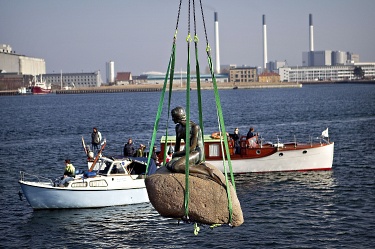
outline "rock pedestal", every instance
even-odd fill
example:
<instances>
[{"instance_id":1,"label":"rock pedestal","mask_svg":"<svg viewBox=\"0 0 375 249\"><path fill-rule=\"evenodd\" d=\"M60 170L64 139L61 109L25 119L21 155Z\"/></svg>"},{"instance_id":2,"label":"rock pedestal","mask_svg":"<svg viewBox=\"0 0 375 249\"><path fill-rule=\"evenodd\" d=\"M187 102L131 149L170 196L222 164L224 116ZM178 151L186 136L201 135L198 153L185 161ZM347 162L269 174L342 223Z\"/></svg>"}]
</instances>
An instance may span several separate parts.
<instances>
[{"instance_id":1,"label":"rock pedestal","mask_svg":"<svg viewBox=\"0 0 375 249\"><path fill-rule=\"evenodd\" d=\"M190 195L188 208L189 212L189 220L195 222L208 225L217 224L229 224L229 218L228 200L227 196L226 187L204 177L200 177L189 175L189 189ZM149 198L151 203L158 212L164 217L175 218L179 219L185 216L184 200L185 190L185 174L177 173L173 173L164 167L156 170L156 173L146 178L145 182ZM243 215L240 204L233 186L229 183L230 194L232 203L232 226L239 226L244 222ZM213 166L206 163L207 166L213 169L215 174L225 183L225 178L223 174Z\"/></svg>"}]
</instances>

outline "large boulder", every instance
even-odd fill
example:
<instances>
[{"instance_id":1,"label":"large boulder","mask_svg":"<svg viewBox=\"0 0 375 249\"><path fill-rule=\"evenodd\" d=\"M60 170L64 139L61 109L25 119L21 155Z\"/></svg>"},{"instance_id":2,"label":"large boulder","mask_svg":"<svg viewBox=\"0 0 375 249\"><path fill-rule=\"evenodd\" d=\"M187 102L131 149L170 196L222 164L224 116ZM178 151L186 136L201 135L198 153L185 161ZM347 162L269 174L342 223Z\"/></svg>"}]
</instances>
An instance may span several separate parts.
<instances>
[{"instance_id":1,"label":"large boulder","mask_svg":"<svg viewBox=\"0 0 375 249\"><path fill-rule=\"evenodd\" d=\"M229 214L227 193L225 185L221 185L214 181L203 176L195 176L189 175L189 191L190 195L188 208L189 212L189 221L210 225L215 224L229 224ZM147 177L145 182L149 198L151 203L158 212L164 217L182 219L185 215L184 201L185 189L185 174L171 172L165 167L161 167L152 175ZM239 226L244 222L243 215L240 204L235 191L231 183L229 183L230 194L232 203L232 226ZM213 169L214 174L218 176L224 184L225 178L221 171L220 171L210 164L204 163L209 167Z\"/></svg>"}]
</instances>

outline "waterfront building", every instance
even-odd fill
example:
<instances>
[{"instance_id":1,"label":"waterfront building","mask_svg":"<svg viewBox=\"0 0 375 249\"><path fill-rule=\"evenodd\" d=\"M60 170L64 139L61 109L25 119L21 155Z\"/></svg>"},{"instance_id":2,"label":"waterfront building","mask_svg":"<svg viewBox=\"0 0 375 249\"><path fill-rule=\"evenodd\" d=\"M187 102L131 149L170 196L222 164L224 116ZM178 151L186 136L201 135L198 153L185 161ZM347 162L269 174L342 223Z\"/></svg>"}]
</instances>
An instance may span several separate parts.
<instances>
[{"instance_id":1,"label":"waterfront building","mask_svg":"<svg viewBox=\"0 0 375 249\"><path fill-rule=\"evenodd\" d=\"M273 72L278 73L278 69L281 67L284 67L286 65L286 61L280 61L274 60L276 61L271 61L267 62L266 67L267 65L267 71L269 72Z\"/></svg>"},{"instance_id":2,"label":"waterfront building","mask_svg":"<svg viewBox=\"0 0 375 249\"><path fill-rule=\"evenodd\" d=\"M157 72L148 72L132 78L134 84L164 84L165 77L165 73ZM187 78L187 73L182 71L176 71L174 72L174 76L173 83L176 84L186 84ZM217 83L221 83L228 82L228 75L226 74L215 74L215 78ZM212 82L212 79L211 74L200 74L200 81L203 82ZM192 82L196 82L197 78L195 73L191 73L190 76L190 81ZM169 81L169 76L168 78L168 83Z\"/></svg>"},{"instance_id":3,"label":"waterfront building","mask_svg":"<svg viewBox=\"0 0 375 249\"><path fill-rule=\"evenodd\" d=\"M258 77L258 81L261 83L273 83L280 82L280 75L278 73L272 72L262 72Z\"/></svg>"},{"instance_id":4,"label":"waterfront building","mask_svg":"<svg viewBox=\"0 0 375 249\"><path fill-rule=\"evenodd\" d=\"M114 62L112 61L106 63L106 83L110 84L114 83L115 79L114 66Z\"/></svg>"},{"instance_id":5,"label":"waterfront building","mask_svg":"<svg viewBox=\"0 0 375 249\"><path fill-rule=\"evenodd\" d=\"M101 76L100 71L94 71L96 72L82 73L63 73L65 74L60 73L46 74L43 75L43 79L48 83L61 86L61 88L65 86L81 88L86 87L100 87L102 83L102 79Z\"/></svg>"},{"instance_id":6,"label":"waterfront building","mask_svg":"<svg viewBox=\"0 0 375 249\"><path fill-rule=\"evenodd\" d=\"M330 66L343 65L347 63L358 63L359 61L359 56L358 54L354 54L350 52L338 51L325 50L323 51L315 51L303 52L302 55L302 66L307 67L307 66L311 67L322 66Z\"/></svg>"},{"instance_id":7,"label":"waterfront building","mask_svg":"<svg viewBox=\"0 0 375 249\"><path fill-rule=\"evenodd\" d=\"M46 73L46 64L44 60L45 59L30 57L23 55L17 54L16 51L13 51L10 45L0 44L0 73L13 73L25 75L37 75Z\"/></svg>"},{"instance_id":8,"label":"waterfront building","mask_svg":"<svg viewBox=\"0 0 375 249\"><path fill-rule=\"evenodd\" d=\"M249 67L245 66L243 67L238 67L230 68L229 73L229 81L232 82L256 82L258 77L257 71L257 67Z\"/></svg>"},{"instance_id":9,"label":"waterfront building","mask_svg":"<svg viewBox=\"0 0 375 249\"><path fill-rule=\"evenodd\" d=\"M287 82L300 82L307 81L305 82L320 81L347 81L354 80L358 79L354 71L357 66L363 70L365 79L369 79L371 80L375 79L375 63L349 63L344 65L330 66L301 67L285 67L279 68L280 81Z\"/></svg>"},{"instance_id":10,"label":"waterfront building","mask_svg":"<svg viewBox=\"0 0 375 249\"><path fill-rule=\"evenodd\" d=\"M128 85L133 83L132 75L131 72L118 72L116 78L115 82L117 86L118 85Z\"/></svg>"}]
</instances>

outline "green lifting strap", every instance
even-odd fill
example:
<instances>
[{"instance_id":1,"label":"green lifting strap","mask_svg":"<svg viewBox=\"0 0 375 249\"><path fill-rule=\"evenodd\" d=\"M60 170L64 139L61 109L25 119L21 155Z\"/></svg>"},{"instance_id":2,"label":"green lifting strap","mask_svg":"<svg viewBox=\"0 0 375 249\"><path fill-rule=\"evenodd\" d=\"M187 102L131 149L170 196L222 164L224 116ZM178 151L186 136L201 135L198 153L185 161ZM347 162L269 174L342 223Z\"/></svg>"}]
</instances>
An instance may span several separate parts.
<instances>
[{"instance_id":1,"label":"green lifting strap","mask_svg":"<svg viewBox=\"0 0 375 249\"><path fill-rule=\"evenodd\" d=\"M153 131L153 133L150 146L149 151L147 163L145 175L147 177L148 172L148 168L150 163L152 152L152 150L155 144L156 136L162 110L168 78L169 72L170 74L170 86L169 90L168 113L168 118L169 120L169 115L170 103L172 88L174 75L175 59L176 48L176 44L180 14L182 0L180 0L176 24L175 33L173 38L173 42L171 54L168 65L167 72L165 77L161 96L160 97L158 107L158 111L155 120ZM167 140L168 138L167 136L168 132L166 128L166 130L166 141L169 141ZM165 153L163 157L165 158ZM166 150L163 152L166 153ZM164 160L164 164L165 163L165 159Z\"/></svg>"},{"instance_id":2,"label":"green lifting strap","mask_svg":"<svg viewBox=\"0 0 375 249\"><path fill-rule=\"evenodd\" d=\"M198 103L199 123L200 129L201 127L202 137L202 141L204 145L204 133L202 105L201 94L200 69L198 57L198 45L199 39L197 35L196 21L195 2L194 0L193 1L193 7L194 27L194 40L195 48L196 68L196 75L197 87ZM205 154L203 160L204 162L205 160Z\"/></svg>"},{"instance_id":3,"label":"green lifting strap","mask_svg":"<svg viewBox=\"0 0 375 249\"><path fill-rule=\"evenodd\" d=\"M145 175L147 176L148 169L150 162L153 148L155 143L157 132L157 127L158 129L161 114L164 100L165 92L166 87L168 79L168 73L167 73L164 80L164 83L161 96L159 100L158 110L155 121L153 131L153 133L149 150L148 158L147 162L146 171ZM175 48L176 46L174 42L172 48L172 53L169 62L167 72L170 72L171 64L174 64L175 58Z\"/></svg>"},{"instance_id":4,"label":"green lifting strap","mask_svg":"<svg viewBox=\"0 0 375 249\"><path fill-rule=\"evenodd\" d=\"M201 0L200 1L200 6L204 29L206 41L206 49L207 57L214 89L217 111L219 119L220 132L223 134L227 134L224 122L219 94L217 87L217 83L213 69L212 61L210 51L211 51L208 40L207 35L206 27L204 17L203 9ZM232 206L231 195L228 186L227 168L225 164L225 157L223 157L223 162L225 179L226 181L228 202L229 218L229 223L233 222L232 221L232 217L233 213ZM227 136L224 135L224 145L230 171L231 182L235 190L236 190L230 156L228 143Z\"/></svg>"},{"instance_id":5,"label":"green lifting strap","mask_svg":"<svg viewBox=\"0 0 375 249\"><path fill-rule=\"evenodd\" d=\"M170 112L170 107L173 84L175 64L176 40L182 0L180 0L175 34L174 36L172 50L165 78L161 96L159 102L157 115L156 116L150 148L150 152L154 146L158 127L162 110L168 78L170 79L168 103L168 116L165 140L164 142L167 146L168 139L168 123ZM189 0L188 29L188 35L186 39L188 56L187 61L187 74L186 97L186 132L185 151L186 155L190 154L190 127L190 85L191 81L190 68L190 45L191 41L190 30L190 0ZM208 63L210 70L214 89L216 106L219 122L220 131L222 134L226 134L226 132L218 90L215 75L213 70L212 61L210 53L210 47L208 41L201 0L200 1L200 5L204 28L206 39L206 48ZM199 117L199 122L202 132L202 140L204 132L202 109L200 74L198 55L198 44L199 40L196 33L195 10L195 4L193 0L194 20L195 35L194 36L196 63L196 70ZM186 156L185 167L185 193L184 197L185 219L188 220L189 192L189 157ZM229 186L227 170L227 166L225 164L225 157L223 157L224 171L227 189L228 203L228 208L230 216L229 221L231 224L233 212L230 192L228 186ZM226 136L224 136L224 145L229 167L232 184L235 190L235 185L231 161L230 157L228 141ZM146 171L148 173L148 166L150 162L151 155L149 152ZM167 151L164 145L164 166Z\"/></svg>"},{"instance_id":6,"label":"green lifting strap","mask_svg":"<svg viewBox=\"0 0 375 249\"><path fill-rule=\"evenodd\" d=\"M184 198L185 218L187 220L189 220L188 210L190 193L189 188L189 166L190 144L190 45L191 41L190 30L190 0L189 0L188 11L188 34L186 38L187 46L187 73L186 96L186 118L185 133L186 131L185 138L185 193Z\"/></svg>"},{"instance_id":7,"label":"green lifting strap","mask_svg":"<svg viewBox=\"0 0 375 249\"><path fill-rule=\"evenodd\" d=\"M188 213L189 197L190 193L189 188L189 165L190 143L190 44L191 38L189 33L186 39L188 46L187 45L188 49L187 48L188 53L187 64L187 74L186 95L186 121L185 148L185 190L184 201L185 213L185 217L188 221L189 218Z\"/></svg>"}]
</instances>

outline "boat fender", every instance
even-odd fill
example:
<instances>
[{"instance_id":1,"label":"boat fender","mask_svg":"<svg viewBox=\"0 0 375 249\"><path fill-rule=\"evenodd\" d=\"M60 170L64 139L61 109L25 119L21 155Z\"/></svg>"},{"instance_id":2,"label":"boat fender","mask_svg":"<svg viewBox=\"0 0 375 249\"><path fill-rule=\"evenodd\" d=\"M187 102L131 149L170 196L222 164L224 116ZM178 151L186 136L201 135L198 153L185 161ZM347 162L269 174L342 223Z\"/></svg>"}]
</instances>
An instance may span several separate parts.
<instances>
[{"instance_id":1,"label":"boat fender","mask_svg":"<svg viewBox=\"0 0 375 249\"><path fill-rule=\"evenodd\" d=\"M91 159L95 158L94 157L94 152L90 151L88 153L88 157Z\"/></svg>"},{"instance_id":2,"label":"boat fender","mask_svg":"<svg viewBox=\"0 0 375 249\"><path fill-rule=\"evenodd\" d=\"M211 134L211 138L215 139L219 139L223 137L219 135L221 134L219 132L215 132Z\"/></svg>"}]
</instances>

